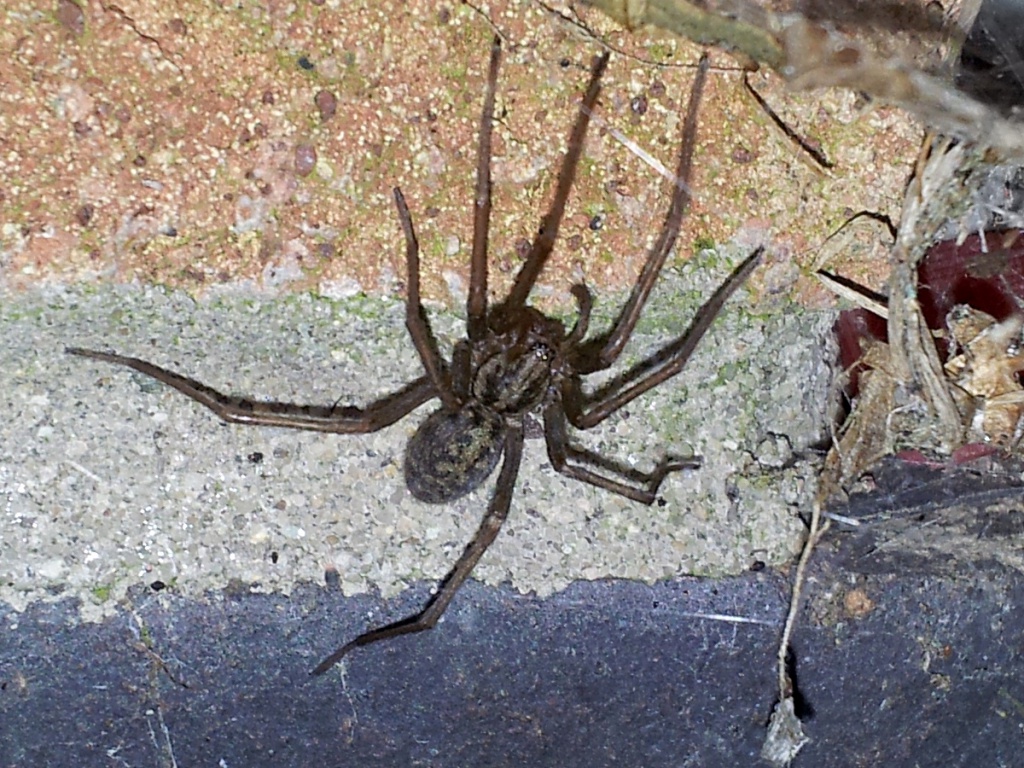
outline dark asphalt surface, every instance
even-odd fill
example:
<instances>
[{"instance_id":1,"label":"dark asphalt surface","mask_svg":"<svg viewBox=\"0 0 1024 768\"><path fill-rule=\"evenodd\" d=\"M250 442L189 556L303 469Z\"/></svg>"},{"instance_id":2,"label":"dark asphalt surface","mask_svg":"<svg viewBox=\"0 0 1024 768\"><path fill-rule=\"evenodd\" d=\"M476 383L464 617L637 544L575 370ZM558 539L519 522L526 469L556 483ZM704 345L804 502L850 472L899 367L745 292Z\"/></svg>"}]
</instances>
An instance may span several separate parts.
<instances>
[{"instance_id":1,"label":"dark asphalt surface","mask_svg":"<svg viewBox=\"0 0 1024 768\"><path fill-rule=\"evenodd\" d=\"M142 584L119 614L101 624L80 624L71 603L37 604L21 615L4 608L0 664L0 767L55 766L648 766L755 766L775 693L774 654L788 593L788 576L768 570L720 580L681 579L650 586L629 582L583 582L545 600L469 583L437 630L354 651L344 665L317 679L307 673L323 655L370 624L414 610L429 589L423 584L385 605L373 597L345 598L331 588L310 585L289 596L255 594L246 586L196 602ZM836 532L818 554L793 648L804 725L812 740L796 760L795 766L1020 766L1024 736L1024 579L1018 571L993 562L936 563L930 571L915 552L914 566L901 573L898 559L873 560L863 533ZM943 504L922 505L921 485L947 499L978 481L974 472L912 466L909 472L879 472L879 492L851 503L844 513L877 520L879 509L934 529L944 527ZM1002 492L987 488L984 508L1021 499L1021 488L1008 475ZM984 535L1004 536L1008 547L1020 546L1013 532L988 526ZM742 616L760 623L731 623L695 614ZM854 610L848 596L854 591L870 600ZM899 477L900 490L884 485Z\"/></svg>"}]
</instances>

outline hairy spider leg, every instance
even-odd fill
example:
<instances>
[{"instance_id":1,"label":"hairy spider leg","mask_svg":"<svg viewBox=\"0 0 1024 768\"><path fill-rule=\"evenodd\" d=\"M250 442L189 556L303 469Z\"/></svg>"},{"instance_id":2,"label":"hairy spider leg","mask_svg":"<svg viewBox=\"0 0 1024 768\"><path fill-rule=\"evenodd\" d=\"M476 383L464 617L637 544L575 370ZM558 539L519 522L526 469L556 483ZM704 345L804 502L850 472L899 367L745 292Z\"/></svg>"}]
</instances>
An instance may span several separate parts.
<instances>
[{"instance_id":1,"label":"hairy spider leg","mask_svg":"<svg viewBox=\"0 0 1024 768\"><path fill-rule=\"evenodd\" d=\"M365 632L339 648L327 657L312 671L311 675L320 675L327 671L353 649L385 639L428 630L434 627L482 556L495 539L508 515L521 460L523 444L523 429L521 424L510 423L505 434L504 447L504 459L488 509L475 536L441 584L437 592L421 612L380 628Z\"/></svg>"},{"instance_id":2,"label":"hairy spider leg","mask_svg":"<svg viewBox=\"0 0 1024 768\"><path fill-rule=\"evenodd\" d=\"M354 434L375 432L393 424L423 404L438 396L438 391L428 376L421 376L398 391L380 398L364 408L309 405L269 401L257 401L247 398L228 396L195 380L138 358L75 347L66 347L66 353L128 367L172 387L212 411L225 422L289 428L330 433Z\"/></svg>"},{"instance_id":3,"label":"hairy spider leg","mask_svg":"<svg viewBox=\"0 0 1024 768\"><path fill-rule=\"evenodd\" d=\"M607 368L617 360L633 332L662 268L678 237L682 221L691 199L689 188L693 153L696 143L697 121L709 64L708 56L704 54L699 61L682 127L675 186L663 227L648 257L628 300L610 332L594 343L604 343L597 356L580 354L573 359L574 366L579 373L584 374ZM587 345L584 351L590 351L593 345Z\"/></svg>"},{"instance_id":4,"label":"hairy spider leg","mask_svg":"<svg viewBox=\"0 0 1024 768\"><path fill-rule=\"evenodd\" d=\"M554 469L560 473L648 505L655 501L658 489L668 474L685 469L699 468L702 463L700 458L662 460L652 472L646 473L618 463L591 451L574 447L570 444L566 427L566 416L563 406L557 401L545 407L543 412L544 432L548 457ZM590 465L618 475L635 484L635 486L588 468L583 465Z\"/></svg>"},{"instance_id":5,"label":"hairy spider leg","mask_svg":"<svg viewBox=\"0 0 1024 768\"><path fill-rule=\"evenodd\" d=\"M562 348L563 355L585 338L589 325L589 321L593 305L593 295L584 283L573 284L570 291L577 301L579 309L576 321L570 332L563 341Z\"/></svg>"},{"instance_id":6,"label":"hairy spider leg","mask_svg":"<svg viewBox=\"0 0 1024 768\"><path fill-rule=\"evenodd\" d=\"M467 298L467 336L471 342L481 340L486 333L488 274L488 246L492 200L491 196L492 188L490 163L492 147L493 119L497 79L501 56L501 39L496 35L492 42L487 84L480 124L477 163L477 178L474 201L473 241L469 287Z\"/></svg>"},{"instance_id":7,"label":"hairy spider leg","mask_svg":"<svg viewBox=\"0 0 1024 768\"><path fill-rule=\"evenodd\" d=\"M697 132L697 119L709 65L706 53L698 65L681 131L681 139L675 185L665 222L626 304L609 333L590 342L579 345L569 353L570 365L577 374L583 375L606 369L617 360L636 327L637 322L668 256L676 244L684 216L690 201L689 184ZM680 371L728 299L747 278L760 261L763 250L759 248L744 261L701 308L685 334L593 395L583 396L578 377L567 378L563 385L563 401L568 418L575 428L586 429L595 426L617 410ZM552 460L559 458L560 441L555 439Z\"/></svg>"},{"instance_id":8,"label":"hairy spider leg","mask_svg":"<svg viewBox=\"0 0 1024 768\"><path fill-rule=\"evenodd\" d=\"M591 428L633 400L681 371L699 342L711 325L728 299L746 280L760 262L764 247L759 247L739 266L700 309L684 335L664 347L654 355L618 377L611 388L586 398L578 398L578 389L570 396L565 397L567 413L573 426L582 429ZM587 400L586 407L581 409L577 406L581 399ZM578 387L578 379L574 379L568 386Z\"/></svg>"},{"instance_id":9,"label":"hairy spider leg","mask_svg":"<svg viewBox=\"0 0 1024 768\"><path fill-rule=\"evenodd\" d=\"M585 137L591 115L600 91L600 81L609 60L610 55L606 52L594 60L591 70L591 78L581 104L569 139L568 148L562 162L551 207L542 220L539 231L503 305L513 310L524 305L553 248L564 213L566 204L574 179L577 166L583 150Z\"/></svg>"},{"instance_id":10,"label":"hairy spider leg","mask_svg":"<svg viewBox=\"0 0 1024 768\"><path fill-rule=\"evenodd\" d=\"M401 190L395 186L393 193L400 221L406 241L407 281L406 316L407 330L419 355L427 376L433 384L445 407L455 411L461 405L452 388L450 376L438 350L427 319L423 310L420 297L419 248L409 210Z\"/></svg>"},{"instance_id":11,"label":"hairy spider leg","mask_svg":"<svg viewBox=\"0 0 1024 768\"><path fill-rule=\"evenodd\" d=\"M571 335L577 343L563 347L575 375L563 378L559 402L550 402L544 410L545 437L552 466L561 473L647 504L652 503L663 480L670 472L700 466L700 458L662 460L652 472L645 473L609 460L593 452L573 447L567 437L566 419L581 430L594 426L637 397L679 372L730 296L744 282L760 260L761 250L757 251L739 267L700 310L686 333L594 394L587 397L582 391L580 375L608 368L619 356L632 334L657 278L678 238L682 220L690 201L689 182L697 131L697 119L708 68L708 58L704 54L699 62L682 127L677 172L677 181L663 227L625 306L609 332L589 343L582 342L583 334L574 329ZM629 483L590 469L587 465L616 474Z\"/></svg>"},{"instance_id":12,"label":"hairy spider leg","mask_svg":"<svg viewBox=\"0 0 1024 768\"><path fill-rule=\"evenodd\" d=\"M401 389L374 402L362 409L349 406L342 407L258 401L248 398L226 395L196 380L138 358L75 347L65 348L66 353L129 367L170 386L209 409L226 422L336 433L371 433L387 427L435 397L440 397L446 408L458 407L458 401L452 389L449 375L439 354L421 305L419 285L419 250L409 211L401 191L395 187L394 195L400 221L405 236L408 283L406 306L406 325L426 373Z\"/></svg>"}]
</instances>

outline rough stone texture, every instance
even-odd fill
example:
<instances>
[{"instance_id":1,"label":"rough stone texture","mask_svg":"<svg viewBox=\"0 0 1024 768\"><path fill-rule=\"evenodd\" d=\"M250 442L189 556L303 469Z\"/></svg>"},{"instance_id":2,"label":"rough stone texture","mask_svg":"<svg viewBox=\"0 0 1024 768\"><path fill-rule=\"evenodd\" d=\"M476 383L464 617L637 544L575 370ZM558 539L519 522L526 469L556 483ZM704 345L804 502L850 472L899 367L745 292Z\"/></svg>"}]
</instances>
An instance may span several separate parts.
<instances>
[{"instance_id":1,"label":"rough stone texture","mask_svg":"<svg viewBox=\"0 0 1024 768\"><path fill-rule=\"evenodd\" d=\"M560 254L542 281L548 293L565 305L573 273L581 268L592 285L625 289L661 224L670 180L640 157L642 151L663 168L674 168L680 118L700 50L690 43L618 29L597 11L578 5L498 1L483 7L443 0L258 4L63 1L55 10L33 0L10 0L0 11L0 73L0 136L0 285L27 287L43 282L90 280L160 283L200 294L217 285L241 283L268 293L314 289L325 295L401 295L401 239L390 190L400 184L417 223L425 254L425 293L453 305L463 300L458 286L467 273L477 134L490 39L496 30L505 35L505 63L500 74L494 165L493 277L499 292L512 277L520 244L532 237L549 195L597 42L594 34L614 51L566 220ZM789 95L778 77L763 71L749 78L788 123L837 164L826 174L793 145L742 88L742 70L729 55L714 52L695 159L695 201L681 238L684 260L698 243L767 243L779 259L771 290L793 291L819 306L831 299L805 272L833 230L857 209L896 215L906 174L919 144L919 129L897 110L864 105L853 92ZM878 288L885 264L876 232L836 255L833 267ZM335 117L324 121L324 91L334 100Z\"/></svg>"}]
</instances>

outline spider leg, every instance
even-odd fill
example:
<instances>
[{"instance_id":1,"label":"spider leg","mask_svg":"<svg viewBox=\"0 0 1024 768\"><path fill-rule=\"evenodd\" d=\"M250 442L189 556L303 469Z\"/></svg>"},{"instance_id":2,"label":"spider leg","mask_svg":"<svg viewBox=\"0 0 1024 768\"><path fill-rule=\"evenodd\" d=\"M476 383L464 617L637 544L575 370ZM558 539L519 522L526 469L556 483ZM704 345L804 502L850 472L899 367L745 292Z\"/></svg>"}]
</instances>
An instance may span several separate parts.
<instances>
[{"instance_id":1,"label":"spider leg","mask_svg":"<svg viewBox=\"0 0 1024 768\"><path fill-rule=\"evenodd\" d=\"M600 90L600 80L605 70L609 56L607 52L595 59L591 69L591 78L571 133L567 151L562 163L551 207L541 222L540 230L504 304L511 309L524 305L533 286L544 266L556 240L570 190L573 183L577 165L583 149L584 141L590 118Z\"/></svg>"},{"instance_id":2,"label":"spider leg","mask_svg":"<svg viewBox=\"0 0 1024 768\"><path fill-rule=\"evenodd\" d=\"M332 433L366 433L375 432L394 423L427 401L438 396L438 390L428 376L421 376L398 391L373 402L365 408L306 405L277 402L265 402L225 395L214 389L197 381L138 358L68 346L66 353L129 367L174 388L209 409L226 422L291 428Z\"/></svg>"},{"instance_id":3,"label":"spider leg","mask_svg":"<svg viewBox=\"0 0 1024 768\"><path fill-rule=\"evenodd\" d=\"M574 448L569 442L566 429L565 414L559 403L553 403L545 408L543 415L548 456L555 470L568 476L648 505L654 502L660 485L669 473L701 466L701 459L696 457L686 460L663 460L654 471L646 473L617 463L590 451ZM603 473L580 465L584 463L603 469ZM615 479L611 474L618 474L622 479Z\"/></svg>"},{"instance_id":4,"label":"spider leg","mask_svg":"<svg viewBox=\"0 0 1024 768\"><path fill-rule=\"evenodd\" d=\"M492 202L491 197L492 184L490 167L496 86L501 54L501 39L496 35L492 42L487 87L481 119L478 147L477 181L474 202L474 227L469 288L467 298L467 335L471 342L483 338L486 329L488 273L487 253Z\"/></svg>"},{"instance_id":5,"label":"spider leg","mask_svg":"<svg viewBox=\"0 0 1024 768\"><path fill-rule=\"evenodd\" d=\"M395 186L393 193L400 221L406 240L407 281L406 326L426 372L427 377L433 384L444 405L451 410L457 410L460 404L452 388L449 375L439 353L427 319L423 310L420 297L419 264L419 248L410 213L401 190Z\"/></svg>"},{"instance_id":6,"label":"spider leg","mask_svg":"<svg viewBox=\"0 0 1024 768\"><path fill-rule=\"evenodd\" d=\"M682 220L691 199L689 187L693 153L696 137L699 106L709 65L707 54L701 57L691 91L686 115L683 124L675 187L664 225L651 251L628 300L611 331L605 336L582 347L572 359L573 368L579 373L584 374L607 368L618 358L631 335L660 272L678 237Z\"/></svg>"},{"instance_id":7,"label":"spider leg","mask_svg":"<svg viewBox=\"0 0 1024 768\"><path fill-rule=\"evenodd\" d=\"M589 320L593 305L593 296L585 284L577 283L570 288L571 292L576 299L579 307L579 311L576 322L570 332L563 341L562 350L569 350L582 341L586 335L589 325Z\"/></svg>"},{"instance_id":8,"label":"spider leg","mask_svg":"<svg viewBox=\"0 0 1024 768\"><path fill-rule=\"evenodd\" d=\"M680 372L728 299L749 276L759 263L764 249L759 247L739 266L700 309L685 334L664 347L657 353L617 378L610 386L589 397L583 396L579 388L579 378L566 379L567 390L563 392L567 415L575 428L586 429L594 426L616 411L647 391Z\"/></svg>"},{"instance_id":9,"label":"spider leg","mask_svg":"<svg viewBox=\"0 0 1024 768\"><path fill-rule=\"evenodd\" d=\"M364 633L339 648L323 660L310 674L322 675L354 648L401 635L419 632L433 628L445 611L484 553L496 538L508 514L521 459L523 443L523 430L520 424L508 425L503 449L505 456L488 509L475 536L422 611L393 623Z\"/></svg>"}]
</instances>

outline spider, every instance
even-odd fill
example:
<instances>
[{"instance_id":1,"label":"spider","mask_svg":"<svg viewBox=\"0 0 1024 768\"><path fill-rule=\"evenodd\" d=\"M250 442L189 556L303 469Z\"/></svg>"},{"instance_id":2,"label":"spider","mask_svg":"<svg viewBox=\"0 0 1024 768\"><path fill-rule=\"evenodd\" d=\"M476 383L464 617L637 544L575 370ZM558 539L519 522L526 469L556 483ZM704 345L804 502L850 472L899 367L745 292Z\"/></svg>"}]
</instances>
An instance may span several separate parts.
<instances>
[{"instance_id":1,"label":"spider","mask_svg":"<svg viewBox=\"0 0 1024 768\"><path fill-rule=\"evenodd\" d=\"M649 505L668 473L700 466L700 458L682 459L666 456L647 473L570 444L567 427L591 429L636 398L678 373L731 294L745 281L760 260L761 248L748 257L699 311L685 334L664 345L657 353L592 392L585 392L580 378L608 368L618 359L633 330L666 258L674 246L689 199L687 183L696 131L696 115L708 67L706 55L699 64L684 121L675 187L665 223L625 306L607 333L586 340L593 297L582 283L571 287L579 312L572 330L525 303L554 246L609 54L596 57L559 174L553 200L506 299L489 307L487 262L491 205L490 163L496 86L501 53L500 38L493 39L479 140L470 277L467 301L466 339L455 346L450 362L441 357L420 300L418 241L403 193L396 187L393 194L405 241L407 273L406 325L425 372L405 387L362 408L266 402L228 396L194 380L141 359L80 348L67 348L68 353L129 367L169 385L213 411L223 421L338 433L371 433L390 426L432 399L440 399L440 408L424 419L408 443L403 461L406 484L416 499L445 504L480 486L504 457L489 505L477 533L421 612L359 635L326 657L311 674L323 674L356 647L434 627L485 551L495 539L508 514L522 454L525 415L540 410L549 460L557 472Z\"/></svg>"}]
</instances>

